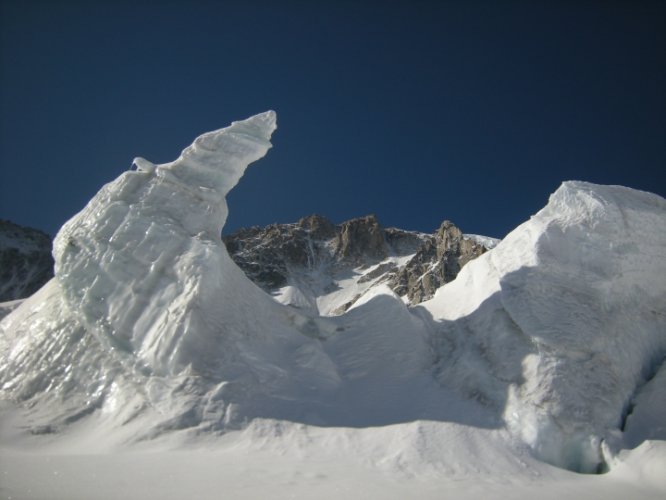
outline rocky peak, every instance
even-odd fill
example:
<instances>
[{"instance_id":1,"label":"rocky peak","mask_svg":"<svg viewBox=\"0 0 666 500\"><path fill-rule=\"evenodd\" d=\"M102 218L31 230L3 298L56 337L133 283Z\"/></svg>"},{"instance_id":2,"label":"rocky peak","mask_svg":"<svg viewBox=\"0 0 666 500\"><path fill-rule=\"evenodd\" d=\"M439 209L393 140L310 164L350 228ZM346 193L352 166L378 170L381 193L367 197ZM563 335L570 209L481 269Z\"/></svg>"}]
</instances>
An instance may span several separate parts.
<instances>
[{"instance_id":1,"label":"rocky peak","mask_svg":"<svg viewBox=\"0 0 666 500\"><path fill-rule=\"evenodd\" d=\"M307 304L314 304L325 295L327 304L338 304L326 310L331 314L345 312L357 299L362 291L381 283L387 284L410 304L417 304L432 297L437 288L454 279L464 264L485 252L487 248L476 240L465 236L459 228L449 221L444 221L435 233L427 234L382 227L374 214L349 220L336 225L321 215L310 215L293 224L275 224L262 228L243 229L224 237L230 255L253 281L270 293L279 294L279 290L288 285L298 289L297 297L307 296ZM330 297L336 294L340 294L340 303ZM344 287L355 287L353 292Z\"/></svg>"},{"instance_id":2,"label":"rocky peak","mask_svg":"<svg viewBox=\"0 0 666 500\"><path fill-rule=\"evenodd\" d=\"M440 259L446 252L458 248L462 239L463 241L463 235L459 228L458 228L451 222L445 219L442 223L435 234L437 245L437 255Z\"/></svg>"},{"instance_id":3,"label":"rocky peak","mask_svg":"<svg viewBox=\"0 0 666 500\"><path fill-rule=\"evenodd\" d=\"M340 225L336 243L336 255L340 258L355 261L359 261L366 258L381 260L387 257L388 253L384 232L375 215L370 215L357 218L344 222Z\"/></svg>"},{"instance_id":4,"label":"rocky peak","mask_svg":"<svg viewBox=\"0 0 666 500\"><path fill-rule=\"evenodd\" d=\"M427 300L432 297L438 288L454 279L465 264L484 253L488 249L472 238L468 238L451 222L446 219L432 237L426 239L411 260L397 273L392 277L390 282L393 289L401 296L407 296L409 302L415 304Z\"/></svg>"}]
</instances>

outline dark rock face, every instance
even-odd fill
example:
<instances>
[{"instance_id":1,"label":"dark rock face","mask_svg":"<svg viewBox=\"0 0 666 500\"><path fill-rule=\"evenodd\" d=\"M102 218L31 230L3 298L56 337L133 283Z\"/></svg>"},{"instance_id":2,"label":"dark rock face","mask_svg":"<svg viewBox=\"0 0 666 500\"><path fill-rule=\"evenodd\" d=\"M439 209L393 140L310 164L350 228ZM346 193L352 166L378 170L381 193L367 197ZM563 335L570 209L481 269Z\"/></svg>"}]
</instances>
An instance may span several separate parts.
<instances>
[{"instance_id":1,"label":"dark rock face","mask_svg":"<svg viewBox=\"0 0 666 500\"><path fill-rule=\"evenodd\" d=\"M28 297L34 293L53 277L53 258L51 254L52 243L50 237L41 231L20 226L8 221L0 220L0 302L15 300Z\"/></svg>"},{"instance_id":2,"label":"dark rock face","mask_svg":"<svg viewBox=\"0 0 666 500\"><path fill-rule=\"evenodd\" d=\"M302 228L308 232L311 238L319 240L323 240L330 239L336 236L337 234L335 226L324 217L316 214L301 219L298 223L298 227Z\"/></svg>"},{"instance_id":3,"label":"dark rock face","mask_svg":"<svg viewBox=\"0 0 666 500\"><path fill-rule=\"evenodd\" d=\"M383 230L374 215L368 215L368 216L357 218L344 222L340 225L340 229L337 235L336 248L336 255L338 258L345 259L352 262L362 263L369 258L372 260L382 260L388 256L388 251Z\"/></svg>"},{"instance_id":4,"label":"dark rock face","mask_svg":"<svg viewBox=\"0 0 666 500\"><path fill-rule=\"evenodd\" d=\"M383 229L374 215L357 218L335 225L322 216L312 215L302 219L295 224L276 224L261 228L242 229L223 238L231 257L255 283L270 293L286 285L301 281L316 270L319 282L322 275L329 277L329 283L322 293L327 293L337 287L336 276L348 276L358 270L376 266L367 272L358 274L357 284L385 284L413 305L432 297L437 288L454 279L465 264L488 250L482 244L471 238L466 238L458 228L446 220L434 234L424 234L392 228ZM397 265L394 258L413 256L405 264ZM354 303L355 299L341 305L336 312L343 312Z\"/></svg>"},{"instance_id":5,"label":"dark rock face","mask_svg":"<svg viewBox=\"0 0 666 500\"><path fill-rule=\"evenodd\" d=\"M449 221L444 221L434 236L425 241L407 265L390 280L391 287L399 295L407 295L410 303L415 304L431 298L439 287L455 279L459 272L466 263L484 253L488 249L474 240L465 238L459 228Z\"/></svg>"}]
</instances>

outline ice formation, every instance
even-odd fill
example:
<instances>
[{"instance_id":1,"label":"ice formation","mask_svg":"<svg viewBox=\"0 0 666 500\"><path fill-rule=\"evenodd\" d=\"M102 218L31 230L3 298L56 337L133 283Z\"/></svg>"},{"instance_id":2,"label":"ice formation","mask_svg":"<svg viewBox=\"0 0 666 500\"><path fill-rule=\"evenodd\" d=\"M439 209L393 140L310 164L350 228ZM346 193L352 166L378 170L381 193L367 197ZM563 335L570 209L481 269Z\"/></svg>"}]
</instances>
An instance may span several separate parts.
<instances>
[{"instance_id":1,"label":"ice formation","mask_svg":"<svg viewBox=\"0 0 666 500\"><path fill-rule=\"evenodd\" d=\"M636 389L655 371L666 353L666 320L663 313L666 302L666 200L656 195L617 186L601 186L580 182L566 182L552 195L547 206L505 238L494 250L467 265L454 282L440 289L434 299L423 305L441 332L437 342L445 356L439 377L461 381L468 393L501 405L507 424L549 462L577 470L592 471L600 464L600 439L613 440Z\"/></svg>"},{"instance_id":2,"label":"ice formation","mask_svg":"<svg viewBox=\"0 0 666 500\"><path fill-rule=\"evenodd\" d=\"M568 181L552 196L549 204L490 251L464 267L457 279L440 289L432 300L410 309L388 287L371 287L346 314L329 319L278 303L248 280L230 258L219 236L227 214L225 195L238 181L248 164L266 154L277 121L269 111L200 137L173 162L159 166L137 157L131 170L106 186L58 234L55 241L56 277L0 322L0 385L3 399L24 403L22 417L32 433L57 433L72 424L86 420L122 441L136 441L177 429L199 432L241 428L258 419L282 420L324 427L372 427L428 420L434 423L419 428L418 442L424 429L434 436L453 422L490 429L506 427L547 462L577 470L594 471L602 462L601 449L616 440L633 397L666 354L666 282L666 202L658 196L625 188ZM638 396L635 421L651 420L647 416ZM640 441L640 432L632 431L632 441Z\"/></svg>"},{"instance_id":3,"label":"ice formation","mask_svg":"<svg viewBox=\"0 0 666 500\"><path fill-rule=\"evenodd\" d=\"M280 355L280 346L270 346L280 338L280 329L267 322L277 306L245 278L228 257L219 235L227 214L225 195L238 181L249 163L262 157L270 147L269 139L276 126L275 112L267 112L200 137L172 163L154 166L144 159L135 159L136 171L128 171L102 189L81 212L64 225L55 240L56 278L2 325L9 343L2 371L3 389L18 399L45 398L53 409L48 428L103 407L108 414L122 407L121 421L134 418L147 407L156 409L170 427L203 420L196 397L214 391L223 392L223 387L212 388L237 374L271 380L277 370L259 354ZM205 411L215 412L215 394L209 394ZM254 350L247 347L265 337L270 330L271 339ZM242 337L248 352L243 352L237 341ZM33 415L38 424L43 418Z\"/></svg>"},{"instance_id":4,"label":"ice formation","mask_svg":"<svg viewBox=\"0 0 666 500\"><path fill-rule=\"evenodd\" d=\"M151 167L147 160L134 160L137 170L127 172L101 190L80 213L67 223L55 238L56 278L2 322L5 361L0 371L3 393L12 399L32 401L25 415L34 432L53 432L92 413L128 439L140 439L172 429L229 429L260 416L334 425L411 419L400 400L387 398L387 388L374 395L363 394L362 385L349 388L349 381L360 379L385 384L393 390L430 380L426 370L430 357L419 321L411 316L402 302L390 300L386 310L381 304L367 309L364 316L374 322L389 317L396 328L387 332L384 324L368 325L354 314L337 323L282 306L248 280L230 258L219 236L227 211L224 195L238 181L248 163L266 154L276 115L270 111L201 137L173 163ZM399 357L403 367L398 373L386 369L385 360Z\"/></svg>"},{"instance_id":5,"label":"ice formation","mask_svg":"<svg viewBox=\"0 0 666 500\"><path fill-rule=\"evenodd\" d=\"M219 131L202 135L172 163L151 167L147 160L135 159L138 170L126 172L99 192L84 210L64 225L54 241L57 280L69 308L86 329L114 347L131 353L151 372L159 374L177 374L189 365L204 373L220 363L219 344L214 341L215 334L230 325L220 325L214 313L230 303L219 296L218 291L242 286L234 281L235 266L229 264L226 252L220 240L221 228L227 216L225 195L239 180L248 164L264 156L270 146L269 139L276 125L275 113L267 112Z\"/></svg>"}]
</instances>

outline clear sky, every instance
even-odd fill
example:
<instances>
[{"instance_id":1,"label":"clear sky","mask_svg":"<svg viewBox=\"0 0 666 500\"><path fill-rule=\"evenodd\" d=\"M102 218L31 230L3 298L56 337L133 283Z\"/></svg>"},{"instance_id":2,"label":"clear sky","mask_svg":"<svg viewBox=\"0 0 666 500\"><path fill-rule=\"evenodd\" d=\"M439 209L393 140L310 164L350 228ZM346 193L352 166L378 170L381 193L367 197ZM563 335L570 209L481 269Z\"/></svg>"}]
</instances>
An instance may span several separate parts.
<instances>
[{"instance_id":1,"label":"clear sky","mask_svg":"<svg viewBox=\"0 0 666 500\"><path fill-rule=\"evenodd\" d=\"M501 237L538 210L563 180L576 179L608 184L621 184L666 195L666 1L566 1L308 1L64 1L0 0L0 217L55 233L104 184L128 169L135 155L159 163L173 160L197 135L271 108L278 112L278 129L268 156L251 167L229 198L230 216L226 231L242 226L294 221L311 213L321 213L336 222L374 212L384 225L431 232L448 218L465 231Z\"/></svg>"}]
</instances>

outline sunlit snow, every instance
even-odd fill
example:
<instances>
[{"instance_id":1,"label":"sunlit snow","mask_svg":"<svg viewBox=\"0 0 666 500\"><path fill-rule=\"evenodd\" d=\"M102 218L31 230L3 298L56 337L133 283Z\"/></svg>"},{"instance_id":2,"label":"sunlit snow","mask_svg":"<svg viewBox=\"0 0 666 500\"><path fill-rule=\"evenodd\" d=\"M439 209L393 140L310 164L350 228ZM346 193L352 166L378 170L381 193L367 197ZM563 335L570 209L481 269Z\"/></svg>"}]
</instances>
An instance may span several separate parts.
<instances>
[{"instance_id":1,"label":"sunlit snow","mask_svg":"<svg viewBox=\"0 0 666 500\"><path fill-rule=\"evenodd\" d=\"M225 195L237 184L248 164L266 155L276 123L275 113L269 111L200 137L173 162L159 166L138 157L132 169L105 187L60 230L55 240L56 277L30 299L0 308L9 314L0 322L0 494L13 498L440 498L514 497L659 498L666 493L663 369L659 370L666 353L666 201L655 195L621 187L567 181L553 194L547 206L489 251L463 268L457 279L441 288L432 300L411 308L386 287L362 286L354 275L349 285L316 299L288 286L273 298L254 285L231 260L219 236L227 214ZM347 313L337 316L320 316L344 299L343 292L362 296ZM599 477L565 471L609 472Z\"/></svg>"}]
</instances>

